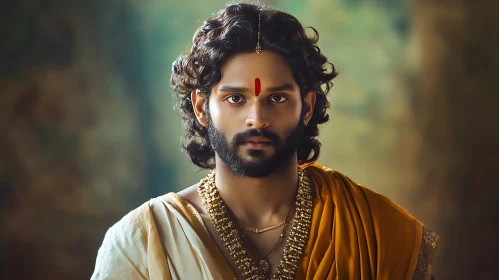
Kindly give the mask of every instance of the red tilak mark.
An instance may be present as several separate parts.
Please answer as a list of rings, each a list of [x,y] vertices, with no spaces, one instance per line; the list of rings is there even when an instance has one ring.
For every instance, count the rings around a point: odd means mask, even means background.
[[[261,79],[257,78],[255,80],[255,95],[258,96],[260,94],[261,90],[261,85],[260,80]]]

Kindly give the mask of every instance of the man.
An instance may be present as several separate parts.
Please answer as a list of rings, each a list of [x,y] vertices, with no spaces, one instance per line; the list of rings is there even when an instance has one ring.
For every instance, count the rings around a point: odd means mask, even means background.
[[[431,261],[438,237],[403,209],[385,197],[355,183],[340,173],[315,163],[319,155],[318,126],[328,120],[326,110],[329,106],[326,96],[337,74],[333,66],[327,71],[327,59],[317,46],[318,34],[314,29],[315,37],[308,37],[299,21],[289,14],[250,4],[232,4],[202,25],[195,34],[190,52],[178,59],[173,66],[172,84],[179,99],[186,131],[184,148],[195,165],[212,170],[202,181],[176,194],[172,193],[151,200],[130,213],[108,230],[98,254],[96,266],[92,279],[360,279],[429,279],[431,275]]]

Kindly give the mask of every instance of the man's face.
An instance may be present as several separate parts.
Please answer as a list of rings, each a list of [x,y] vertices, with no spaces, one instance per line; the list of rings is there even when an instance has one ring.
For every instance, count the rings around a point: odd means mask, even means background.
[[[207,114],[208,126],[208,137],[217,156],[229,167],[235,175],[251,177],[265,177],[288,166],[302,138],[304,129],[301,98],[299,88],[293,77],[291,68],[282,57],[271,52],[265,51],[258,54],[254,53],[245,53],[236,55],[228,60],[222,68],[222,79],[212,90],[209,102],[209,109]]]

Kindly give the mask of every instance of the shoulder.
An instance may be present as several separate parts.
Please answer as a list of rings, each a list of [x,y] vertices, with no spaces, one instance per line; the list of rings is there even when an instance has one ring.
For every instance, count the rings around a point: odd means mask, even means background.
[[[402,207],[386,196],[356,182],[349,177],[340,172],[319,164],[315,163],[308,166],[307,169],[314,179],[314,181],[322,185],[318,188],[328,188],[331,193],[338,195],[342,194],[347,196],[357,203],[362,204],[369,208],[372,216],[384,216],[388,213],[405,218],[414,222],[415,218],[407,211]]]
[[[98,251],[95,268],[92,279],[113,279],[116,277],[124,279],[146,279],[147,271],[147,256],[148,232],[150,219],[149,202],[146,202],[137,208],[131,211],[122,218],[107,230],[101,246]]]
[[[148,228],[148,222],[150,222],[150,201],[148,201],[128,213],[112,226],[109,229],[106,233],[106,237],[108,236],[112,238],[117,241],[122,241],[124,242],[131,238],[135,238],[140,236],[147,232]]]
[[[198,193],[198,189],[199,183],[197,183],[177,193],[177,195],[194,207],[197,211],[197,212],[201,214],[205,214],[205,212],[202,200]]]
[[[362,221],[372,220],[372,227],[375,233],[378,246],[383,248],[379,256],[383,259],[392,261],[386,263],[392,263],[401,262],[401,264],[406,264],[411,263],[412,279],[423,280],[430,276],[431,272],[431,265],[437,246],[440,237],[413,216],[404,208],[386,196],[357,183],[345,175],[339,172],[315,163],[310,170],[314,177],[319,177],[322,182],[330,185],[322,187],[330,189],[332,195],[340,197],[334,203],[342,203],[349,199],[357,208],[355,212],[364,217]],[[384,271],[391,271],[387,267]],[[397,252],[393,254],[389,254],[389,252]]]
[[[150,202],[148,201],[125,215],[117,222],[108,229],[104,237],[103,246],[120,247],[131,249],[147,242],[146,240],[149,226],[148,226],[151,219],[150,208]]]
[[[199,185],[199,183],[196,183],[184,189],[177,193],[178,195],[184,199],[191,199],[195,197],[197,193],[197,189]]]

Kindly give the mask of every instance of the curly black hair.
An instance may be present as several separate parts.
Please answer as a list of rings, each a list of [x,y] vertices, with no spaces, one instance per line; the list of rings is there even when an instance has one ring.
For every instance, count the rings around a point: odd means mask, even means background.
[[[260,5],[245,3],[235,3],[229,5],[214,16],[204,22],[202,26],[198,28],[193,38],[193,45],[189,52],[180,56],[173,64],[171,82],[174,88],[174,96],[178,100],[186,133],[183,137],[182,146],[189,156],[192,162],[199,167],[213,169],[215,165],[214,158],[215,154],[208,139],[208,129],[197,121],[190,98],[191,92],[198,90],[206,95],[205,108],[209,106],[208,102],[212,87],[216,85],[221,79],[221,68],[226,60],[235,54],[247,52],[254,52],[257,40],[259,13],[261,17],[260,32],[260,44],[264,50],[271,51],[280,55],[288,62],[292,69],[293,76],[300,88],[302,101],[307,92],[314,91],[316,95],[316,102],[312,116],[308,124],[305,128],[304,137],[300,142],[297,151],[299,164],[316,161],[319,155],[321,144],[316,137],[319,133],[318,125],[329,121],[329,116],[326,111],[330,104],[326,96],[333,85],[332,80],[338,74],[333,64],[327,61],[317,44],[319,37],[318,31],[311,27],[314,36],[308,36],[300,22],[292,15]]]

